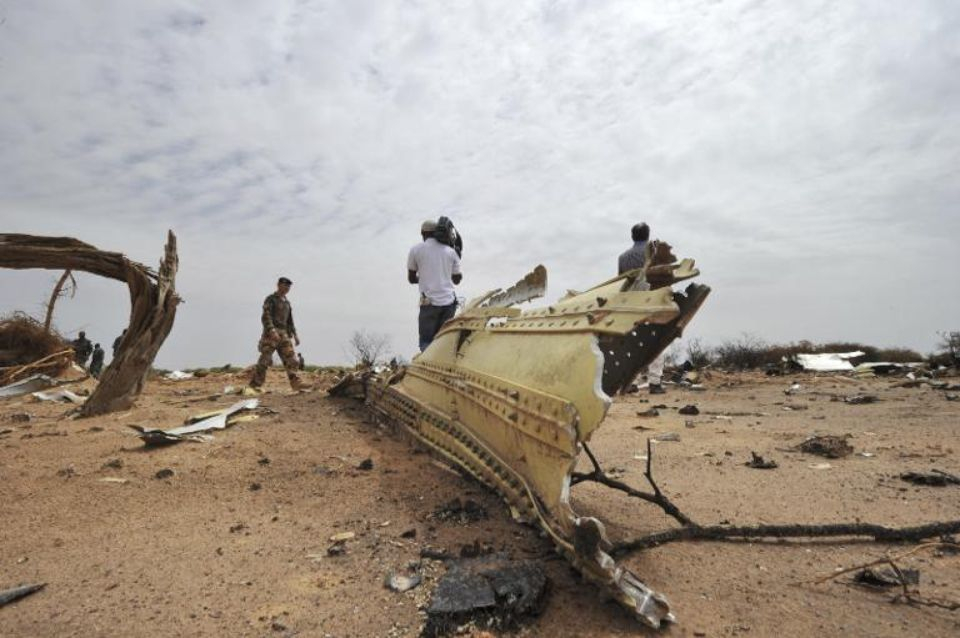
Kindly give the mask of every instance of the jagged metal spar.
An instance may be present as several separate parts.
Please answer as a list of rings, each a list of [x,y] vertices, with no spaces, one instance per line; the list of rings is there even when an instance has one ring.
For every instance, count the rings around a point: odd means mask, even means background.
[[[431,345],[404,370],[389,380],[366,382],[366,399],[370,409],[403,428],[434,451],[503,495],[516,519],[538,525],[551,538],[560,552],[585,576],[600,585],[644,623],[655,628],[673,619],[668,602],[606,553],[611,546],[603,524],[595,518],[576,514],[569,503],[571,476],[581,450],[605,417],[613,395],[625,387],[679,335],[709,293],[709,288],[691,283],[682,294],[671,290],[672,283],[699,275],[692,260],[676,261],[665,243],[651,253],[648,268],[625,273],[586,291],[573,293],[551,306],[522,312],[510,305],[544,294],[547,272],[541,265],[506,292],[493,291],[470,302],[461,314],[445,324]]]

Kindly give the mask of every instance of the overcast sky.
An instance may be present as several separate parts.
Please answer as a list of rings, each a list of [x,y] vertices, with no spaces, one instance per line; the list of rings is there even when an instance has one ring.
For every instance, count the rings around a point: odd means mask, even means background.
[[[405,280],[405,258],[423,219],[450,215],[465,237],[463,296],[510,284],[540,262],[550,271],[548,301],[611,276],[632,224],[643,219],[683,257],[694,257],[713,293],[686,334],[713,344],[746,332],[770,341],[845,339],[931,351],[939,330],[960,329],[960,213],[960,4],[955,0],[814,2],[587,0],[576,1],[146,0],[0,0],[0,231],[72,236],[156,266],[168,227],[179,237],[181,265],[177,286],[186,301],[157,360],[163,368],[250,363],[256,358],[260,305],[281,274],[294,280],[291,298],[308,362],[344,362],[346,341],[357,328],[389,335],[395,352],[408,357],[416,350],[417,292]],[[96,340],[109,344],[129,318],[126,286],[85,274],[76,296],[58,306],[57,325],[70,337],[83,328]],[[57,274],[43,271],[2,271],[0,275],[0,311],[38,311]]]

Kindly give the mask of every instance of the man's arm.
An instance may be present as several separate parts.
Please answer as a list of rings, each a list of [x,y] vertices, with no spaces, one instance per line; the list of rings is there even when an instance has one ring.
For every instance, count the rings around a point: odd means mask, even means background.
[[[452,258],[451,279],[454,285],[458,285],[462,279],[462,275],[460,259],[456,252],[450,247],[448,253]]]
[[[408,273],[407,279],[410,284],[419,284],[418,270],[419,270],[416,257],[416,252],[417,246],[413,246],[408,253],[407,267]]]
[[[273,321],[274,299],[272,295],[270,295],[265,300],[263,304],[263,310],[261,318],[264,333],[271,333],[276,331]]]
[[[294,322],[292,310],[292,305],[289,310],[288,318],[287,323],[287,327],[288,333],[292,336],[294,341],[296,345],[300,345],[300,341],[296,329]]]

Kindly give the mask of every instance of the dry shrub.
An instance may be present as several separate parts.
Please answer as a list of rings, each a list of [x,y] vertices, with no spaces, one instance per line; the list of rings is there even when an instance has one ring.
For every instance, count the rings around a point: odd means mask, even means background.
[[[18,312],[0,318],[0,387],[37,373],[41,373],[56,377],[69,368],[73,358],[73,352],[70,344],[54,331],[47,332],[41,323],[25,314]],[[23,369],[25,365],[33,363],[46,357],[67,350],[65,354],[53,358],[34,367]]]

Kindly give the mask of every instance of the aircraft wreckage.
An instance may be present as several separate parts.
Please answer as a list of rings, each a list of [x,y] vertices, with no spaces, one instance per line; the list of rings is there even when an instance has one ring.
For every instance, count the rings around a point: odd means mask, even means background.
[[[613,560],[604,525],[596,518],[576,514],[570,504],[571,479],[580,453],[603,420],[614,396],[631,384],[636,376],[679,335],[709,294],[709,287],[690,283],[684,292],[672,291],[672,284],[699,275],[691,259],[676,261],[668,244],[658,243],[645,268],[630,271],[583,292],[571,292],[551,306],[523,311],[513,306],[544,295],[547,270],[541,265],[507,291],[492,291],[467,303],[462,312],[444,325],[430,346],[409,364],[387,380],[368,376],[364,381],[366,406],[385,420],[404,429],[418,441],[502,495],[516,520],[539,526],[551,539],[560,553],[586,577],[601,586],[644,623],[655,628],[674,620],[665,598],[647,587],[635,574]],[[346,379],[330,392],[343,393],[355,379]]]

